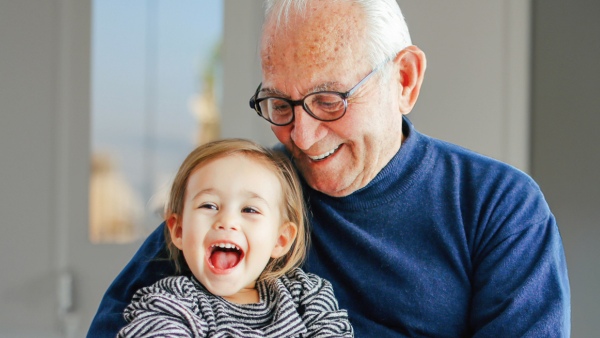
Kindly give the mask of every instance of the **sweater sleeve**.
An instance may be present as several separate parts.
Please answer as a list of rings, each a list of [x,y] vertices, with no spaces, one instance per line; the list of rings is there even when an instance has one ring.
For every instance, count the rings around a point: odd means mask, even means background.
[[[162,337],[204,337],[207,333],[207,326],[198,310],[195,293],[189,291],[195,289],[187,277],[169,277],[158,282],[152,286],[143,288],[137,291],[133,297],[132,301],[126,308],[123,315],[129,324],[120,330],[117,338]]]
[[[570,295],[566,264],[558,227],[538,186],[531,181],[528,183],[505,191],[493,205],[479,234],[478,245],[474,248],[472,288],[473,292],[470,321],[473,337],[568,337],[570,332]]]
[[[301,315],[308,332],[304,337],[322,338],[345,337],[354,337],[353,329],[349,321],[347,311],[345,310],[340,310],[330,282],[315,275],[310,273],[306,273],[299,269],[291,271],[291,278],[293,282],[288,287],[298,303],[298,311]]]
[[[166,249],[163,230],[164,222],[147,238],[131,260],[111,284],[104,295],[94,318],[87,333],[87,337],[100,338],[107,337],[114,338],[122,327],[126,325],[123,315],[123,311],[132,298],[134,292],[143,287],[148,286],[166,276],[176,274],[173,267],[166,258]]]
[[[194,337],[193,333],[181,318],[170,314],[162,313],[156,309],[148,310],[138,309],[132,322],[127,325],[120,330],[116,338],[128,338],[173,337]]]

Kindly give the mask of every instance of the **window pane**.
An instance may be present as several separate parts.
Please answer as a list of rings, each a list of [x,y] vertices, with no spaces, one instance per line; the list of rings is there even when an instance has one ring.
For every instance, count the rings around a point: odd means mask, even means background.
[[[172,178],[185,156],[198,144],[217,138],[219,134],[220,61],[219,50],[222,32],[222,1],[94,0],[93,4],[92,69],[92,169],[90,185],[90,240],[95,243],[127,242],[146,235],[162,221],[162,209]]]

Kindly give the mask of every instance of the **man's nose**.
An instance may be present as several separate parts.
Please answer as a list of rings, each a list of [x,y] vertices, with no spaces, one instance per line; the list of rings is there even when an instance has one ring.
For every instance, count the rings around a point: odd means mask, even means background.
[[[307,150],[325,135],[323,128],[320,128],[322,121],[317,120],[306,112],[303,106],[299,105],[299,106],[294,107],[294,120],[291,132],[291,138],[296,146],[302,150]]]

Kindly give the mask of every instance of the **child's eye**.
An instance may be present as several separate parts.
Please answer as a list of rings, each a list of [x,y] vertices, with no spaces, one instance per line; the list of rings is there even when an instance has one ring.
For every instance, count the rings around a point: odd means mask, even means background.
[[[199,209],[207,209],[218,210],[218,208],[215,204],[211,203],[204,203],[198,206]]]
[[[254,213],[258,214],[260,213],[257,208],[251,207],[244,207],[242,210],[243,213]]]

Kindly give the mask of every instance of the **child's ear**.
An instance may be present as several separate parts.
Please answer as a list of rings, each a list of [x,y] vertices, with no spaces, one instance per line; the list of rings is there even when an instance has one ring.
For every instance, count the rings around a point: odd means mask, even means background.
[[[170,234],[172,242],[178,249],[182,250],[182,232],[181,223],[177,215],[175,214],[171,214],[166,221]]]
[[[280,227],[277,242],[272,252],[271,257],[274,258],[278,258],[283,256],[287,253],[294,242],[297,234],[297,225],[291,222],[287,222]]]

